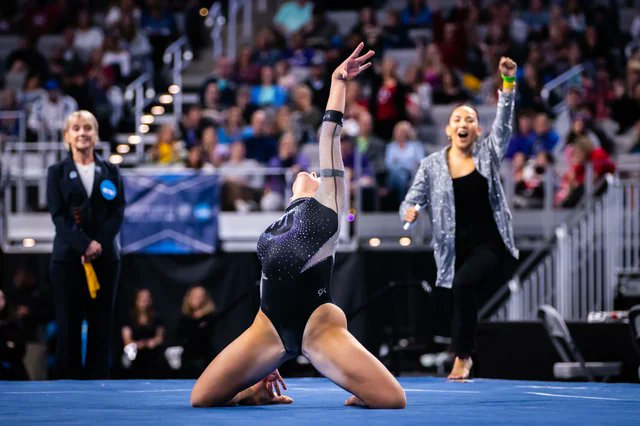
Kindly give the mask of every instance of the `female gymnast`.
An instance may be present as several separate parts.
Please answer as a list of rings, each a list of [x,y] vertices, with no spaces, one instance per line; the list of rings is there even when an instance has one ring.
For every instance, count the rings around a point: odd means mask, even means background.
[[[453,289],[453,302],[452,347],[456,357],[449,379],[467,379],[470,373],[477,317],[476,294],[483,282],[490,278],[500,267],[507,252],[517,259],[518,251],[515,247],[510,213],[500,179],[500,163],[505,152],[511,135],[515,95],[515,77],[517,66],[511,58],[502,57],[499,63],[503,84],[499,97],[496,117],[490,134],[482,141],[477,140],[481,133],[477,111],[469,105],[461,105],[452,110],[446,130],[450,145],[423,159],[412,184],[400,208],[400,216],[407,224],[417,220],[419,210],[425,207],[431,218],[434,252],[438,271],[436,285]]]
[[[405,408],[406,394],[391,373],[348,332],[345,313],[332,302],[330,285],[340,221],[347,207],[344,170],[340,149],[340,134],[345,106],[346,83],[372,64],[366,61],[375,54],[372,50],[359,57],[363,47],[362,42],[354,51],[332,74],[330,92],[320,131],[320,176],[303,172],[298,174],[292,188],[293,196],[281,219],[269,226],[259,239],[257,249],[263,270],[261,284],[261,307],[252,325],[213,360],[194,385],[191,396],[191,404],[197,407],[242,404],[264,404],[291,403],[292,399],[281,394],[279,386],[287,387],[276,369],[284,362],[302,353],[318,371],[353,395],[345,401],[345,405],[357,405],[373,408]]]

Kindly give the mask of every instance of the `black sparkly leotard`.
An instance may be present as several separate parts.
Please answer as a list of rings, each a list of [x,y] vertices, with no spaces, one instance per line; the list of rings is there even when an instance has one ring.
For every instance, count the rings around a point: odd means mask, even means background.
[[[314,198],[296,198],[287,208],[283,216],[267,228],[258,240],[257,253],[262,265],[261,296],[261,309],[274,325],[288,354],[301,355],[303,333],[308,320],[316,308],[325,303],[331,303],[331,280],[335,251],[339,235],[339,222],[345,206],[344,171],[339,145],[341,117],[327,113],[324,118],[320,136],[320,161],[322,182]]]
[[[336,212],[320,203],[313,198],[302,198],[292,202],[281,219],[267,228],[258,241],[257,252],[263,267],[261,302],[261,310],[269,317],[279,334],[287,351],[296,355],[300,354],[304,328],[309,317],[319,305],[332,302],[330,285],[333,266],[333,256],[338,228],[338,218]]]

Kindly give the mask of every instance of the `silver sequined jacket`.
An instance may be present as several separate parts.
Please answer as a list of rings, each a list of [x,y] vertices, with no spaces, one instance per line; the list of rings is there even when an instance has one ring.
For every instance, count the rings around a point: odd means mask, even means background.
[[[432,240],[437,268],[436,286],[451,288],[453,282],[455,263],[455,204],[452,180],[449,172],[447,158],[448,146],[443,149],[430,155],[422,160],[411,187],[400,207],[401,220],[406,210],[418,204],[429,213],[432,227]],[[511,213],[508,207],[500,180],[500,164],[507,147],[511,135],[514,108],[515,92],[507,93],[500,92],[497,109],[497,114],[490,133],[483,141],[474,144],[472,155],[477,171],[488,180],[489,200],[497,227],[506,247],[513,256],[517,258],[519,253],[514,244]]]

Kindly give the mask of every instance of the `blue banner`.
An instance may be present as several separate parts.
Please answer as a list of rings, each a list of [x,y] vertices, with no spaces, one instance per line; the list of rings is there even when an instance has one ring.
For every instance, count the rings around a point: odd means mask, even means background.
[[[197,173],[152,175],[137,172],[123,174],[126,202],[124,222],[121,231],[122,252],[127,253],[174,254],[214,253],[218,242],[218,214],[220,207],[220,191],[217,176]]]

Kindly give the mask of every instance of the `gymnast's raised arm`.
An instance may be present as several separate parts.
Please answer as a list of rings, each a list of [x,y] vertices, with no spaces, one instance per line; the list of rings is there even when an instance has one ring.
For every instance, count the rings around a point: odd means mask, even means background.
[[[332,73],[329,97],[320,130],[319,145],[319,159],[321,183],[314,197],[321,203],[336,211],[339,216],[343,215],[347,206],[346,193],[345,171],[340,148],[340,134],[342,129],[343,115],[345,108],[345,100],[346,84],[364,70],[370,67],[371,63],[367,61],[375,54],[371,50],[359,57],[365,43],[360,43],[351,55],[341,64]]]

